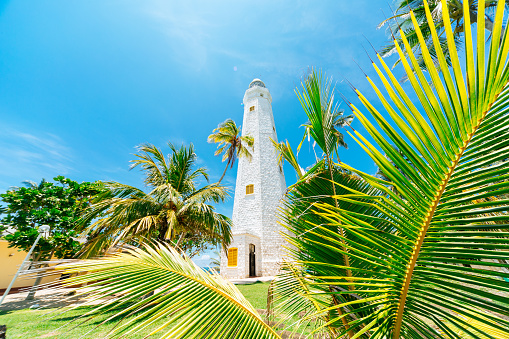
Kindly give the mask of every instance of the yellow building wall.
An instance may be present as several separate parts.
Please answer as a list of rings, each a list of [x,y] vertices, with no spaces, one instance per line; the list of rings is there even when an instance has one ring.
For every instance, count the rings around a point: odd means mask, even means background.
[[[17,248],[8,248],[8,242],[4,240],[0,239],[0,289],[6,289],[26,256],[27,252],[18,250]],[[20,275],[16,280],[12,288],[28,287],[33,285],[35,278],[27,279],[26,276]],[[41,284],[47,283],[59,278],[60,274],[43,278]]]

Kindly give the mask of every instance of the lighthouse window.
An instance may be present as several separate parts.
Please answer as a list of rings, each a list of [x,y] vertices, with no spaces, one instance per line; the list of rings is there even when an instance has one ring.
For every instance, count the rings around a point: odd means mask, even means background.
[[[261,92],[260,96],[263,97],[263,94]]]
[[[251,106],[249,109],[249,111],[254,111],[255,110],[255,106]]]
[[[251,185],[247,185],[246,188],[246,194],[253,194],[254,192],[254,186],[252,183]]]
[[[228,251],[228,267],[236,267],[237,265],[238,253],[238,249],[236,248],[229,248]]]

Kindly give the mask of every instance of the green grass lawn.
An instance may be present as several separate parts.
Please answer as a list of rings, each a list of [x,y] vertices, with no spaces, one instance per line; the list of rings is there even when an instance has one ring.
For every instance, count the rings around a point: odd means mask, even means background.
[[[257,309],[266,309],[267,304],[267,300],[268,288],[270,284],[269,282],[257,282],[257,283],[245,285],[236,285],[240,291],[253,306]]]
[[[105,335],[117,323],[114,321],[108,321],[101,323],[116,313],[113,311],[100,316],[90,324],[87,323],[77,328],[73,328],[79,321],[68,323],[72,320],[90,310],[92,307],[81,307],[52,318],[48,313],[52,309],[36,310],[29,309],[12,311],[0,311],[0,325],[7,325],[7,339],[22,338],[78,338],[84,335],[84,338],[99,338]],[[247,300],[257,309],[265,309],[269,283],[257,283],[248,285],[238,285],[239,290],[243,293]],[[128,335],[132,339],[142,338],[152,330],[165,322],[162,320],[153,325],[145,331],[136,335]],[[90,330],[92,334],[85,335]]]

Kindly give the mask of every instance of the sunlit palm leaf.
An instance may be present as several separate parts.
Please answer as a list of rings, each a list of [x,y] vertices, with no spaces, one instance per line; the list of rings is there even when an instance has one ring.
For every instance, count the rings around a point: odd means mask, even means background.
[[[237,158],[245,157],[250,160],[252,158],[252,154],[254,143],[254,138],[249,135],[241,135],[241,127],[236,125],[236,124],[232,119],[228,119],[217,126],[216,130],[214,129],[212,134],[208,136],[208,143],[218,143],[218,148],[215,153],[216,156],[223,154],[222,162],[227,161],[227,163],[222,175],[218,182],[219,184],[224,177],[228,168],[232,168]]]
[[[420,43],[409,11],[413,11],[414,15],[426,42],[431,56],[437,69],[440,70],[440,66],[430,33],[429,27],[427,23],[428,19],[423,0],[394,0],[395,11],[391,17],[386,19],[380,23],[379,28],[386,26],[388,35],[391,36],[391,42],[381,48],[380,54],[384,57],[399,53],[393,43],[394,37],[402,47],[403,42],[398,33],[402,30],[411,47],[421,69],[427,69],[428,67],[421,53]],[[483,26],[491,33],[494,29],[494,23],[496,12],[497,1],[469,1],[468,9],[471,17],[468,24],[464,19],[464,14],[463,1],[448,1],[448,16],[458,51],[464,44],[464,33],[467,28],[466,25],[471,25],[477,22],[479,4],[483,3],[485,8],[484,11],[485,16]],[[441,44],[441,49],[450,67],[451,64],[451,58],[449,54],[449,48],[445,34],[445,29],[443,21],[443,8],[440,0],[427,0],[435,26],[435,30],[440,38]],[[398,59],[395,65],[399,64],[402,59]],[[509,1],[505,1],[507,9]],[[405,75],[404,80],[409,80]]]
[[[344,168],[354,171],[368,183],[385,193],[374,199],[362,193],[347,196],[351,203],[366,207],[366,198],[379,213],[375,219],[372,213],[359,213],[329,204],[321,204],[321,217],[329,219],[329,228],[335,225],[345,230],[345,235],[331,233],[329,237],[338,243],[336,251],[341,253],[340,241],[347,242],[349,258],[359,257],[359,261],[350,261],[353,277],[337,276],[337,281],[351,281],[353,289],[340,292],[356,300],[340,302],[335,308],[342,309],[353,304],[375,306],[367,316],[348,319],[349,329],[355,328],[358,336],[366,334],[373,338],[436,338],[442,332],[452,338],[461,338],[443,323],[449,323],[469,336],[476,337],[475,326],[465,318],[488,323],[495,329],[509,336],[509,287],[502,277],[509,278],[507,262],[498,261],[508,257],[504,249],[509,248],[509,198],[491,199],[509,193],[509,181],[500,181],[499,176],[506,174],[509,166],[509,114],[508,65],[509,39],[507,33],[500,39],[505,1],[499,0],[488,56],[485,53],[484,6],[479,6],[477,43],[473,44],[468,15],[465,19],[465,61],[462,69],[444,0],[443,20],[452,66],[449,70],[427,4],[425,10],[441,73],[436,70],[417,21],[411,12],[424,61],[428,67],[429,78],[421,71],[403,32],[400,32],[409,60],[399,46],[395,44],[410,82],[422,107],[416,107],[381,58],[382,70],[374,66],[390,99],[368,78],[383,106],[398,130],[358,91],[359,98],[376,123],[371,122],[353,103],[350,107],[376,143],[377,147],[355,130],[352,135],[372,158],[397,190],[398,196],[384,186],[388,183],[343,164]],[[489,199],[483,205],[471,203],[480,199]],[[364,240],[359,243],[351,241],[353,235]],[[330,276],[323,270],[316,270],[320,274]]]
[[[338,135],[335,124],[338,120],[339,111],[339,106],[334,98],[334,87],[331,79],[327,78],[325,74],[321,72],[317,72],[313,69],[311,73],[302,83],[302,91],[296,90],[296,93],[309,120],[304,126],[306,130],[303,140],[297,149],[299,151],[306,136],[311,136],[324,153],[326,157],[333,157],[339,145],[338,140]]]
[[[162,244],[152,244],[140,249],[131,249],[121,253],[95,260],[74,262],[63,265],[60,269],[71,274],[83,272],[88,273],[66,279],[63,283],[64,287],[70,287],[82,284],[89,284],[83,292],[90,303],[103,298],[108,298],[83,317],[90,320],[99,315],[115,309],[114,314],[107,321],[119,321],[107,337],[129,337],[140,331],[145,330],[159,321],[149,335],[156,335],[161,338],[222,338],[226,339],[245,338],[273,339],[280,338],[263,320],[235,286],[216,274],[209,274],[172,248]]]
[[[508,338],[507,331],[502,331],[497,329],[492,326],[493,321],[482,317],[480,317],[480,320],[476,320],[467,317],[463,317],[473,330],[474,336],[470,335],[459,329],[455,326],[451,324],[445,324],[452,333],[456,333],[460,338],[465,339],[481,338],[482,339],[504,339]]]
[[[293,168],[296,172],[298,178],[300,179],[305,173],[304,169],[300,166],[298,162],[297,157],[293,151],[288,141],[282,141],[279,143],[271,139],[272,143],[276,150],[278,156],[277,157],[278,165],[282,167],[285,159]]]

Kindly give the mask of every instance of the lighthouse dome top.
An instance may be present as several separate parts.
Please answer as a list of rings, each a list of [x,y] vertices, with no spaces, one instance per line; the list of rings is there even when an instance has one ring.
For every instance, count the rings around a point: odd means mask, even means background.
[[[259,87],[266,88],[265,84],[259,79],[257,78],[255,79],[250,83],[249,88],[252,88],[256,86]]]
[[[272,101],[271,95],[268,89],[265,85],[264,82],[257,78],[253,79],[255,80],[252,80],[248,88],[245,93],[243,102],[245,106],[251,100],[257,100],[261,98],[265,100],[268,100],[270,104]]]

